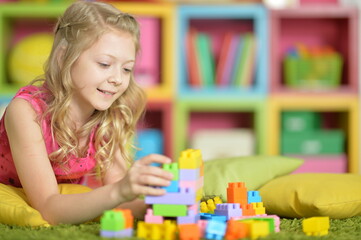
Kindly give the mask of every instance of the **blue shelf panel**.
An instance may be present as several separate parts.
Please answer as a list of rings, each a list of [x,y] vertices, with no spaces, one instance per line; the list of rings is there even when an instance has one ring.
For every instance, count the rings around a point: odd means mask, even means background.
[[[210,97],[216,95],[220,97],[228,97],[232,98],[247,97],[254,95],[266,95],[268,91],[268,87],[267,84],[269,75],[268,72],[268,43],[269,39],[268,34],[268,27],[267,23],[268,13],[266,9],[261,5],[217,5],[209,6],[197,5],[195,6],[179,6],[178,11],[178,19],[177,23],[179,46],[185,46],[185,42],[186,35],[189,29],[191,20],[223,19],[252,21],[253,27],[252,25],[253,32],[257,40],[257,50],[256,55],[257,63],[255,67],[255,75],[253,84],[250,88],[242,89],[238,86],[223,88],[204,88],[196,89],[191,87],[188,83],[186,56],[185,47],[178,48],[178,54],[179,58],[178,65],[178,97],[183,98],[191,97],[195,95],[199,96]]]

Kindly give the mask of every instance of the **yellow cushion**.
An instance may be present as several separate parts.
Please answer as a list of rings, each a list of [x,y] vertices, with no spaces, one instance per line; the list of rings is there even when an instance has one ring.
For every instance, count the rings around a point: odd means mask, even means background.
[[[351,174],[308,173],[298,174],[288,175],[274,179],[270,181],[259,189],[267,214],[276,214],[283,217],[296,218],[318,216],[327,216],[338,219],[361,215],[361,175]]]
[[[33,208],[29,206],[26,196],[22,188],[16,188],[8,185],[0,184],[0,223],[11,225],[28,226],[51,226],[48,222],[44,220],[39,212]],[[59,184],[59,190],[61,194],[67,194],[82,193],[91,191],[91,189],[87,187],[82,185],[72,184]]]

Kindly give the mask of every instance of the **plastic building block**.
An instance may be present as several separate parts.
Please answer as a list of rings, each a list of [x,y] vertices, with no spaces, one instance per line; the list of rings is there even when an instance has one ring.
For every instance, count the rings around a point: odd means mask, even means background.
[[[205,235],[206,225],[207,227],[208,222],[209,221],[200,219],[197,224],[198,225],[200,230],[201,235],[202,239]]]
[[[247,196],[247,190],[244,182],[237,182],[233,183],[228,183],[227,194],[227,202],[230,203],[238,203],[242,205],[243,205],[248,203]]]
[[[253,205],[251,204],[243,204],[245,205],[241,205],[242,211],[243,216],[251,216],[255,215],[255,210],[253,209]]]
[[[253,220],[268,221],[270,225],[270,232],[279,232],[280,230],[280,218],[276,215],[268,215],[264,214],[266,215],[252,216],[246,216],[236,217],[232,219],[235,220],[239,221],[248,220]]]
[[[116,212],[122,212],[123,216],[125,220],[125,229],[132,228],[133,228],[134,222],[134,218],[130,209],[123,209],[117,208],[113,210]]]
[[[214,239],[219,240],[223,239],[224,236],[226,231],[226,222],[213,220],[209,220],[207,225],[205,233],[205,238],[208,239]]]
[[[264,237],[269,235],[269,223],[265,221],[249,220],[247,220],[242,222],[245,223],[248,229],[249,237],[252,239],[256,239],[260,237]]]
[[[216,208],[214,212],[217,216],[218,215],[226,216],[228,221],[229,220],[233,217],[243,216],[242,215],[242,209],[240,208],[240,204],[236,203],[225,203],[221,204],[217,204]]]
[[[137,227],[137,232],[136,237],[138,238],[154,240],[175,240],[176,230],[177,229],[176,224],[168,220],[167,220],[162,224],[152,224],[146,223],[142,221],[139,221]]]
[[[178,225],[183,224],[192,224],[197,223],[197,222],[200,218],[200,217],[196,212],[192,210],[188,210],[188,212],[187,216],[181,216],[177,217],[177,223]]]
[[[201,237],[201,232],[200,227],[196,224],[182,224],[178,226],[179,232],[179,236],[180,240],[199,240]]]
[[[200,168],[202,164],[202,160],[201,151],[199,150],[192,149],[188,149],[183,151],[182,151],[178,161],[180,170],[181,169],[193,169]]]
[[[213,200],[214,199],[208,199],[207,202],[207,204],[209,212],[210,213],[214,214],[214,210],[216,209],[216,206]]]
[[[236,240],[238,239],[247,237],[248,233],[247,231],[248,229],[245,223],[243,223],[239,221],[233,220],[232,219],[228,221],[227,226],[226,233],[224,238],[227,240]]]
[[[249,191],[247,192],[248,200],[248,204],[255,202],[262,202],[261,195],[260,197],[259,191]]]
[[[200,212],[203,213],[209,213],[209,211],[206,201],[205,203],[204,201],[200,203]]]
[[[206,220],[208,221],[212,220],[217,221],[221,221],[225,222],[227,221],[227,217],[226,216],[218,215],[207,213],[200,213],[200,217],[202,220]]]
[[[223,203],[220,197],[218,196],[217,196],[213,198],[214,203],[217,204],[222,204]]]
[[[123,215],[122,212],[118,212],[111,210],[107,211],[106,210],[100,220],[101,230],[108,231],[119,231],[125,229],[125,220]]]
[[[263,202],[253,202],[251,203],[253,207],[253,208],[255,211],[255,215],[262,215],[266,214],[265,209],[264,205],[263,207]]]
[[[196,194],[193,189],[187,188],[185,189],[181,188],[179,192],[175,193],[171,192],[161,196],[146,196],[145,199],[145,203],[148,204],[173,204],[188,205],[192,205],[196,203]]]
[[[168,164],[163,164],[163,170],[167,171],[173,174],[173,179],[171,180],[179,180],[179,170],[178,163],[172,163]]]
[[[161,224],[165,221],[164,220],[163,216],[154,216],[153,211],[153,209],[149,208],[148,208],[145,216],[145,219],[144,219],[146,223],[154,223]]]
[[[196,181],[198,180],[200,176],[200,172],[199,168],[194,168],[196,169],[180,169],[179,172],[179,180],[182,181]]]
[[[101,230],[100,232],[100,236],[103,238],[119,238],[132,237],[133,235],[133,230],[132,228],[128,228],[118,231],[109,231]]]
[[[302,228],[304,233],[309,236],[320,236],[327,235],[330,225],[329,221],[329,217],[325,216],[327,217],[314,217],[308,218],[303,220],[302,224]]]
[[[167,204],[154,204],[153,207],[153,212],[155,216],[174,217],[183,216],[187,216],[188,211],[187,209],[187,205],[183,205]]]
[[[178,192],[179,190],[179,186],[180,188],[179,182],[178,180],[174,180],[173,182],[172,180],[170,185],[166,187],[161,187],[166,190],[166,192],[170,193],[171,192]]]

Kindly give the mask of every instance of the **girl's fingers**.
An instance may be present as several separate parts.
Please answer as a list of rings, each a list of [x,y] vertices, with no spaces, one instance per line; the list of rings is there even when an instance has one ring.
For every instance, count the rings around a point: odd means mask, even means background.
[[[140,195],[145,195],[160,196],[165,194],[166,192],[166,190],[161,188],[157,188],[145,186],[143,186],[138,190],[140,191]]]
[[[138,162],[145,165],[150,165],[152,163],[168,164],[172,162],[173,161],[169,158],[163,155],[157,154],[150,154],[136,161]]]
[[[170,181],[163,178],[158,177],[151,175],[141,175],[143,176],[139,177],[138,182],[140,185],[147,186],[147,185],[154,186],[168,186],[170,185]]]

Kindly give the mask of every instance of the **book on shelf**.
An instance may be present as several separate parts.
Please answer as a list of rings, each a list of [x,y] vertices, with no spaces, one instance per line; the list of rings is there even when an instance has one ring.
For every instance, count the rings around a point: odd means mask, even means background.
[[[202,78],[200,72],[200,68],[199,59],[197,54],[196,39],[198,33],[195,29],[191,29],[187,32],[186,39],[186,60],[188,72],[188,82],[190,86],[195,87],[201,87],[202,85]]]
[[[196,39],[197,52],[199,59],[200,73],[203,85],[204,87],[214,86],[215,82],[215,68],[214,57],[212,51],[212,49],[211,40],[209,36],[203,33],[198,33]]]

